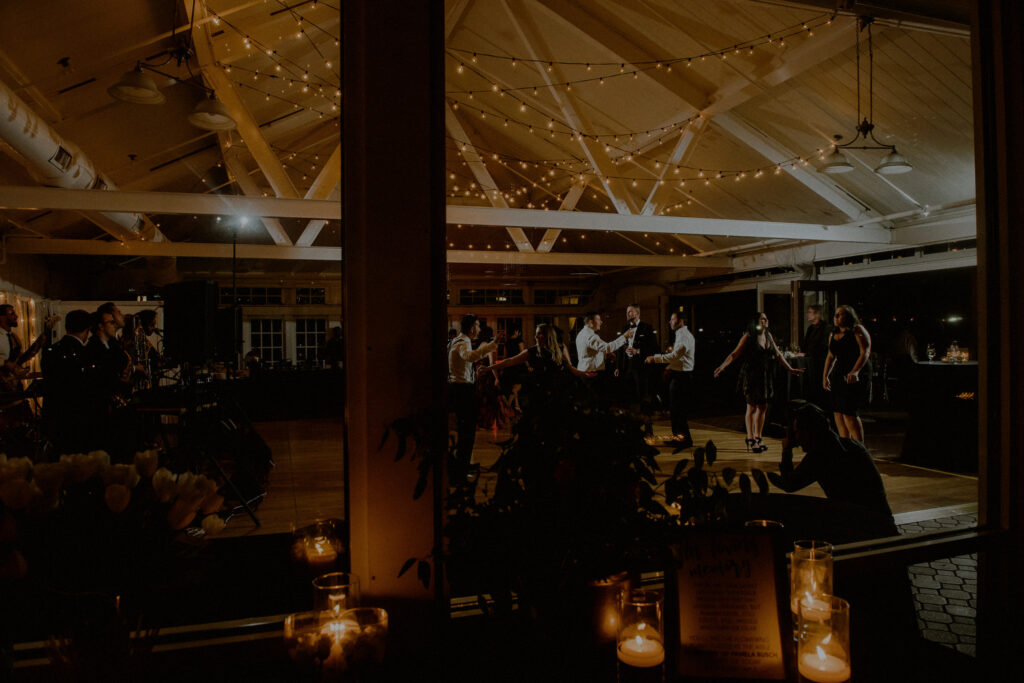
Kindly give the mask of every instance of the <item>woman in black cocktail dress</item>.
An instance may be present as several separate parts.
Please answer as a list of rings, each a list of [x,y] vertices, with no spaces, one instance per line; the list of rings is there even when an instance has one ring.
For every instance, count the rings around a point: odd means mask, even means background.
[[[826,358],[823,379],[823,388],[832,393],[834,415],[837,428],[841,437],[864,441],[864,428],[858,412],[867,405],[870,397],[871,369],[870,361],[871,338],[852,307],[843,305],[837,308],[834,318],[834,330],[829,340],[829,352]]]
[[[718,377],[725,368],[735,360],[743,358],[737,388],[746,401],[745,424],[747,436],[746,443],[748,449],[756,453],[764,452],[768,447],[762,443],[762,432],[766,417],[767,405],[774,396],[774,363],[776,359],[791,373],[795,375],[802,373],[804,369],[796,369],[790,366],[778,348],[772,335],[768,330],[768,318],[762,313],[757,313],[736,347],[715,371],[713,376]]]

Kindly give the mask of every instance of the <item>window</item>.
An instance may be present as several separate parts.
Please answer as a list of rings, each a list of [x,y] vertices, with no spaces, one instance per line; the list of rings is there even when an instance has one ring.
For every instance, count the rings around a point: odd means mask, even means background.
[[[284,347],[283,324],[281,319],[253,319],[250,323],[250,339],[252,351],[258,354],[263,361],[280,362],[284,355]]]
[[[326,304],[326,292],[325,288],[298,288],[296,294],[296,303],[300,305],[303,304]]]
[[[536,289],[534,292],[534,303],[537,305],[585,305],[590,299],[591,294],[589,290],[572,289]]]
[[[524,304],[523,292],[522,289],[461,289],[459,298],[461,304]]]
[[[326,342],[326,327],[327,321],[323,319],[296,319],[296,358],[297,362],[309,361],[314,362],[320,360],[320,352]]]
[[[282,289],[278,287],[269,288],[265,287],[237,287],[237,294],[238,298],[236,302],[240,305],[255,305],[278,304],[282,304]],[[220,287],[220,303],[227,305],[235,304],[232,287]]]

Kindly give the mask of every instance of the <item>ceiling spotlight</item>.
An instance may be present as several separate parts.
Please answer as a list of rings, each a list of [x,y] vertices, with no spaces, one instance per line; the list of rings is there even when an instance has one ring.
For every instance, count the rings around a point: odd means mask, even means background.
[[[110,96],[121,101],[137,104],[148,104],[153,105],[165,103],[165,97],[160,91],[153,80],[143,72],[141,65],[137,65],[135,69],[124,74],[115,85],[111,86],[107,91]]]
[[[192,113],[187,118],[191,124],[201,129],[217,131],[222,130],[232,130],[236,128],[236,122],[230,115],[224,105],[214,98],[211,93],[211,96],[199,102]]]

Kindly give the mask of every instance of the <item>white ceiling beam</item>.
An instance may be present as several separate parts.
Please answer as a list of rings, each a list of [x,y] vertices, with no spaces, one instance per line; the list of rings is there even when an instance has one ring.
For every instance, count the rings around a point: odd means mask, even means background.
[[[573,183],[566,193],[559,208],[560,211],[574,211],[587,186],[586,180]],[[547,229],[543,235],[540,243],[537,249],[540,252],[550,252],[553,248],[561,231],[557,229]]]
[[[173,242],[128,241],[124,242],[98,240],[46,239],[19,237],[6,239],[6,253],[11,254],[52,254],[102,256],[106,255],[125,256],[154,256],[231,259],[232,255],[232,244]],[[239,243],[237,247],[237,258],[256,259],[330,261],[340,261],[342,256],[341,247],[302,247],[278,245],[257,245]]]
[[[303,246],[305,247],[312,246],[318,236],[327,222],[322,219],[317,219],[309,222],[297,241],[296,239],[296,246]],[[326,199],[332,201],[340,201],[340,187],[336,187]]]
[[[208,83],[236,123],[239,134],[277,196],[283,198],[298,198],[298,192],[283,165],[271,148],[259,126],[247,109],[243,100],[223,71],[217,64],[217,59],[210,39],[209,24],[203,23],[197,25],[193,33],[193,44],[195,48],[197,60]],[[185,2],[185,7],[191,18],[198,21],[207,17],[205,4]],[[190,16],[194,7],[196,15]]]
[[[488,226],[500,226],[513,225],[526,228],[555,228],[565,230],[604,230],[669,234],[714,235],[738,237],[781,238],[825,241],[891,243],[890,230],[877,226],[833,226],[814,224],[659,216],[626,216],[608,213],[545,211],[522,209],[501,209],[489,207],[448,205],[447,210],[447,223],[454,224]]]
[[[633,55],[635,59],[651,60],[659,58],[662,53],[660,46],[640,31],[618,21],[612,11],[593,4],[583,7],[572,3],[558,2],[545,7],[613,53]],[[750,98],[755,93],[718,93],[716,107],[716,94],[705,92],[686,78],[683,69],[648,69],[639,74],[663,87],[682,103],[701,112],[720,113]],[[833,183],[814,178],[801,168],[790,174],[853,219],[860,218],[866,213],[877,216],[864,203]],[[776,150],[784,147],[761,131],[736,138],[774,161],[795,156],[795,154],[779,155]],[[811,57],[800,56],[793,68],[787,71],[778,66],[774,71],[775,85],[797,74],[796,65],[805,69],[812,66]],[[720,117],[715,117],[716,123],[720,123]],[[685,25],[677,21],[673,25]]]
[[[853,220],[879,215],[875,211],[832,181],[826,180],[814,168],[806,168],[799,164],[793,169],[790,164],[784,164],[782,170]],[[736,114],[726,113],[716,117],[714,123],[776,165],[799,156]]]
[[[892,231],[893,244],[921,245],[970,239],[977,237],[977,221],[975,207],[971,206],[954,211],[945,212],[898,222]]]
[[[600,144],[588,138],[577,136],[577,140],[594,173],[600,181],[618,213],[625,215],[638,213],[639,208],[628,190],[612,190],[609,176],[614,175],[614,168]],[[539,31],[531,24],[529,34],[523,24],[528,21],[529,14],[522,2],[517,2],[515,11],[510,5],[508,0],[501,0],[511,25],[515,30],[529,57],[535,64],[543,62],[535,47],[535,43],[544,48],[544,53],[551,53],[539,38]],[[581,119],[569,98],[561,93],[552,75],[545,69],[536,70],[548,87],[548,91],[558,106],[561,115],[573,130],[580,131],[586,130]],[[564,75],[559,71],[557,75],[560,81],[565,81]]]
[[[505,251],[501,252],[469,250],[447,250],[447,263],[508,264],[526,265],[620,267],[685,268],[729,268],[732,260],[724,257],[699,258],[693,255],[661,255],[598,253],[573,253],[559,252],[545,253],[537,252],[529,253]]]
[[[339,143],[321,170],[314,182],[305,195],[305,199],[322,200],[330,199],[335,200],[340,199],[341,159],[341,144]],[[297,246],[312,246],[326,222],[322,220],[313,220],[308,223],[296,241]]]
[[[500,208],[508,208],[508,205],[492,176],[478,153],[469,136],[450,106],[446,104],[445,111],[446,126],[450,134],[457,142],[462,155],[491,205]],[[534,251],[533,245],[523,230],[516,227],[508,227],[507,231],[519,251]]]
[[[135,192],[100,190],[74,190],[58,188],[15,186],[0,186],[0,209],[23,210],[38,210],[53,209],[91,211],[164,214],[230,215],[251,217],[262,216],[309,219],[341,220],[341,204],[334,201],[181,193]]]
[[[668,200],[673,192],[673,188],[665,178],[669,173],[670,167],[681,164],[685,165],[695,150],[700,137],[707,128],[708,120],[702,117],[685,128],[667,160],[661,169],[658,183],[654,185],[642,209],[641,214],[647,216],[659,214],[669,202]]]
[[[231,148],[230,133],[222,132],[217,135],[225,165],[231,177],[246,196],[253,197],[261,197],[263,193],[259,189],[243,163],[239,158],[237,151]],[[279,220],[269,217],[258,217],[276,245],[291,245],[291,240]]]

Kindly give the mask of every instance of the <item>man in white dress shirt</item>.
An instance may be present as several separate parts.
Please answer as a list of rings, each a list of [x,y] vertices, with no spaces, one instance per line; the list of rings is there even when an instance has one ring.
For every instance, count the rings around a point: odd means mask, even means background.
[[[624,333],[611,342],[604,342],[598,334],[603,322],[601,315],[595,312],[587,312],[584,316],[584,326],[576,336],[576,344],[578,359],[577,369],[582,372],[602,372],[605,368],[606,356],[624,346],[634,333],[634,329],[629,329]],[[599,391],[602,375],[591,382],[592,391]]]
[[[500,331],[495,340],[482,344],[476,349],[472,349],[472,340],[476,339],[480,332],[481,326],[478,317],[471,314],[463,317],[460,325],[461,333],[450,340],[447,347],[449,366],[448,384],[450,405],[455,413],[457,422],[456,469],[452,478],[464,476],[470,465],[476,432],[477,406],[475,387],[476,378],[474,364],[496,349],[498,344],[503,340],[503,335]]]
[[[687,418],[687,406],[691,389],[692,373],[694,365],[695,338],[687,328],[681,312],[673,312],[670,317],[669,326],[675,332],[672,350],[667,353],[650,355],[646,360],[647,363],[667,363],[670,375],[669,385],[670,413],[673,438],[668,444],[678,447],[687,448],[693,445]]]

